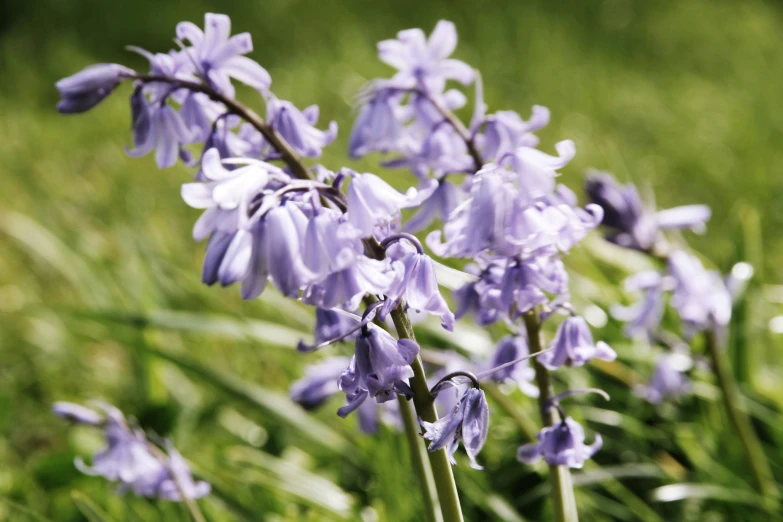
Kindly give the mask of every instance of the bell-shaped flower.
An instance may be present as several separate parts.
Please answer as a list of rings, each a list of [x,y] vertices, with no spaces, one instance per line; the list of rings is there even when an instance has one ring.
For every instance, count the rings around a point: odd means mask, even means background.
[[[503,307],[504,313],[513,319],[517,318],[522,314],[536,306],[547,303],[550,299],[544,292],[556,295],[567,294],[568,274],[561,260],[556,256],[542,254],[525,260],[521,260],[509,263],[499,284],[500,292],[499,300]]]
[[[419,420],[425,431],[423,437],[427,440],[431,441],[428,447],[429,452],[446,449],[452,465],[456,464],[454,455],[461,441],[470,460],[470,465],[475,469],[484,469],[476,462],[476,457],[486,441],[489,427],[489,408],[483,391],[479,389],[469,388],[449,414],[432,423]]]
[[[185,50],[198,75],[212,87],[229,98],[234,98],[235,91],[230,79],[233,78],[257,90],[265,90],[271,86],[271,78],[267,71],[256,62],[244,56],[253,50],[252,38],[248,32],[231,36],[231,22],[228,16],[222,14],[206,13],[203,31],[192,22],[182,22],[177,25],[176,32],[178,38],[191,44]]]
[[[516,383],[521,391],[528,396],[535,398],[539,397],[539,390],[535,384],[535,371],[527,361],[520,361],[512,365],[503,368],[490,374],[489,378],[497,382],[511,382]],[[511,335],[503,338],[499,341],[488,365],[489,369],[500,367],[508,363],[521,359],[529,354],[529,348],[525,337],[520,335]]]
[[[378,89],[367,102],[362,105],[353,127],[348,146],[350,157],[358,158],[374,151],[384,153],[400,150],[405,134],[404,121],[404,111],[400,105],[400,99],[402,95],[398,90],[390,89]]]
[[[195,141],[199,135],[199,130],[188,128],[181,116],[174,108],[164,103],[156,103],[152,107],[142,99],[134,102],[140,106],[134,109],[133,134],[135,148],[125,150],[131,157],[140,157],[146,155],[154,149],[156,163],[159,168],[165,168],[173,166],[181,156],[184,150],[182,146]]]
[[[270,278],[283,295],[293,298],[308,283],[315,277],[305,264],[302,255],[302,247],[308,223],[307,218],[299,207],[290,201],[269,211],[265,218],[266,224],[267,248],[272,258],[268,264]]]
[[[616,358],[616,354],[603,340],[595,343],[586,321],[581,316],[569,316],[559,327],[555,337],[549,347],[551,350],[539,356],[538,361],[547,368],[553,370],[565,365],[574,366],[581,366],[592,359],[596,358],[610,362]]]
[[[408,196],[397,191],[375,174],[366,173],[364,174],[355,174],[348,188],[347,200],[348,222],[364,237],[371,236],[376,226],[388,224],[398,216],[401,209],[410,204]]]
[[[267,100],[267,120],[270,126],[276,130],[298,153],[306,157],[320,157],[323,148],[333,142],[337,135],[338,127],[335,121],[329,123],[328,130],[324,131],[315,128],[319,115],[319,109],[317,105],[312,105],[301,111],[290,102],[278,99],[270,95]]]
[[[668,353],[659,357],[650,380],[646,385],[637,390],[641,396],[651,403],[658,404],[669,399],[675,399],[687,394],[691,389],[691,381],[685,373],[693,365],[689,356],[683,353]]]
[[[386,292],[387,300],[381,309],[380,316],[382,318],[393,310],[402,299],[410,309],[412,309],[441,317],[443,327],[449,331],[453,330],[455,319],[439,289],[433,260],[421,251],[411,249],[404,253],[400,258],[393,261],[392,269],[395,273],[394,281]]]
[[[348,368],[341,376],[339,382],[340,389],[346,394],[349,403],[338,410],[338,415],[343,418],[360,406],[367,397],[375,398],[379,404],[393,399],[398,392],[411,398],[412,394],[409,385],[404,381],[414,376],[410,365],[419,353],[419,346],[414,341],[407,339],[396,340],[383,330],[368,326],[358,336],[355,343],[355,351]]]
[[[463,138],[450,126],[441,122],[428,128],[422,140],[413,138],[406,140],[400,148],[403,157],[383,162],[383,166],[389,168],[402,168],[409,169],[413,174],[422,179],[426,179],[431,173],[435,178],[440,178],[448,174],[459,173],[470,173],[475,172],[474,161],[469,154]]]
[[[732,298],[718,272],[705,270],[698,258],[683,251],[677,250],[669,255],[669,272],[674,281],[674,289],[671,300],[671,304],[678,312],[684,324],[689,335],[712,328],[718,328],[725,327],[731,319],[732,307]]]
[[[497,161],[505,155],[511,153],[520,147],[535,147],[538,143],[538,138],[531,133],[546,126],[549,122],[550,112],[546,107],[538,106],[533,106],[531,119],[527,121],[523,120],[515,111],[500,111],[483,119],[481,123],[484,128],[483,132],[480,136],[481,143],[479,147],[483,158],[488,162]]]
[[[378,43],[378,52],[380,60],[399,70],[393,80],[402,87],[412,88],[418,87],[434,94],[441,94],[447,80],[455,80],[466,85],[472,82],[475,75],[473,69],[463,62],[448,58],[453,52],[457,43],[457,33],[453,23],[441,20],[437,24],[428,40],[421,29],[410,29],[399,32],[396,40],[386,40]]]
[[[506,259],[496,258],[490,260],[481,268],[475,265],[468,265],[466,271],[480,277],[477,281],[468,283],[452,293],[456,304],[455,318],[459,319],[470,314],[479,326],[488,326],[504,316],[503,307],[500,297],[502,293],[500,285],[505,273]]]
[[[437,181],[437,188],[427,197],[422,202],[417,213],[405,224],[404,231],[410,233],[415,233],[428,227],[435,219],[439,219],[445,222],[453,210],[458,206],[460,197],[457,187],[450,183],[445,179],[441,179]]]
[[[201,498],[209,494],[211,490],[210,484],[204,481],[198,481],[194,480],[191,472],[185,460],[179,452],[175,449],[171,443],[167,443],[166,447],[168,458],[166,465],[167,469],[167,477],[158,485],[158,495],[160,498],[172,501],[181,501],[185,498],[192,499],[196,499]]]
[[[314,330],[314,341],[312,345],[308,344],[303,340],[300,340],[297,346],[298,351],[303,352],[310,352],[315,350],[320,344],[334,339],[349,340],[355,339],[356,334],[349,333],[358,326],[360,319],[355,315],[333,309],[329,309],[320,307],[316,307],[316,320]]]
[[[575,155],[576,149],[572,140],[559,141],[555,146],[559,156],[552,156],[532,147],[520,147],[511,153],[508,160],[501,161],[502,164],[510,163],[513,170],[518,174],[520,191],[524,204],[529,204],[550,194],[554,191],[557,171],[567,165]]]
[[[289,393],[292,400],[308,410],[314,409],[322,405],[331,397],[339,392],[338,380],[350,362],[347,357],[331,357],[317,364],[307,367],[304,377],[293,384],[289,389]]]
[[[625,290],[629,292],[642,292],[642,298],[637,302],[627,307],[616,305],[611,308],[611,315],[619,320],[626,322],[625,333],[630,337],[642,336],[651,339],[658,332],[664,312],[665,280],[657,271],[651,270],[640,272],[629,277],[624,283]]]
[[[108,96],[124,78],[129,78],[135,75],[135,71],[118,64],[97,64],[88,67],[73,75],[58,81],[55,85],[61,98],[57,105],[57,110],[64,114],[80,113],[91,109]]]
[[[583,467],[584,461],[592,457],[602,446],[603,441],[599,434],[595,434],[595,441],[589,445],[584,444],[585,436],[582,426],[569,417],[567,417],[553,426],[543,428],[537,435],[538,442],[524,445],[519,448],[518,455],[518,460],[527,464],[535,463],[543,457],[548,465],[563,466],[579,469]]]
[[[82,424],[94,426],[98,426],[102,425],[104,421],[104,417],[92,409],[74,403],[62,402],[55,402],[52,407],[52,411],[56,416],[75,424]]]

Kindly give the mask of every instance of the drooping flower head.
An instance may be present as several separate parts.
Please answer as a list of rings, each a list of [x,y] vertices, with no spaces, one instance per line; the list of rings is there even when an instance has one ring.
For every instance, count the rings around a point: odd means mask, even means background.
[[[538,360],[544,366],[552,370],[559,368],[565,365],[574,366],[581,366],[595,357],[609,362],[616,358],[616,353],[603,341],[594,342],[589,328],[585,320],[579,316],[569,316],[559,327],[555,337],[550,345],[551,350],[541,355]]]
[[[582,426],[570,417],[567,417],[553,426],[543,428],[537,435],[538,442],[524,445],[519,448],[518,455],[518,460],[524,463],[531,464],[539,460],[543,457],[547,464],[551,465],[562,466],[579,469],[583,467],[584,461],[590,458],[602,447],[603,441],[599,434],[595,434],[595,441],[589,445],[584,444],[585,436]]]
[[[57,110],[64,114],[79,113],[90,110],[108,96],[119,84],[123,77],[132,77],[136,72],[119,64],[97,64],[88,67],[78,73],[58,81],[55,85],[61,98],[57,105]]]
[[[427,440],[431,441],[428,447],[429,451],[436,451],[440,449],[446,449],[452,464],[456,465],[454,455],[461,441],[470,460],[471,467],[475,469],[484,469],[476,462],[476,456],[481,450],[487,438],[489,423],[489,408],[483,391],[475,388],[469,388],[451,412],[434,423],[419,420],[425,431],[423,437]]]

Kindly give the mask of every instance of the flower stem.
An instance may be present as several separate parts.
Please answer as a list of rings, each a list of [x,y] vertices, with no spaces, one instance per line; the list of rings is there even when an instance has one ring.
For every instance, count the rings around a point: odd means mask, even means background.
[[[416,414],[410,403],[403,396],[398,396],[399,407],[409,445],[413,468],[419,479],[428,522],[444,522],[441,514],[437,492],[432,471],[427,460],[427,450],[421,441]]]
[[[750,465],[755,484],[768,501],[767,509],[773,509],[777,506],[778,498],[778,490],[762,446],[754,431],[746,410],[743,398],[729,366],[726,353],[717,334],[709,329],[706,333],[706,342],[708,351],[713,363],[714,371],[723,396],[728,415],[740,439]]]
[[[449,522],[464,522],[458,493],[451,465],[448,458],[446,450],[442,449],[432,452],[428,452],[429,460],[432,471],[444,521]],[[409,380],[414,393],[413,400],[416,412],[421,419],[428,422],[436,422],[438,417],[433,398],[430,394],[421,359],[418,355],[411,365],[415,376]],[[401,303],[391,314],[399,338],[415,340],[413,329],[408,316]],[[423,439],[419,444],[424,445]]]
[[[556,522],[578,522],[578,516],[571,477],[569,468],[565,466],[557,466],[549,465],[549,476],[553,506]],[[553,391],[549,371],[535,359],[533,363],[536,375],[536,381],[540,391],[539,400],[539,407],[542,421],[545,426],[552,426],[557,421],[555,411],[551,408],[550,400],[553,395]],[[530,353],[533,354],[541,351],[542,347],[539,316],[537,310],[533,309],[523,315],[527,333]]]

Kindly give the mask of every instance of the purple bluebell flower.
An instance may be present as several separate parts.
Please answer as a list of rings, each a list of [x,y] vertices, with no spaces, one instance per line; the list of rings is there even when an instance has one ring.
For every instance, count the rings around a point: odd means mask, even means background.
[[[421,29],[410,29],[399,32],[396,40],[386,40],[378,43],[378,52],[380,60],[400,70],[392,79],[398,85],[409,88],[418,87],[435,94],[442,93],[446,80],[455,80],[466,85],[473,81],[475,74],[472,68],[463,62],[447,58],[455,49],[457,42],[457,33],[453,23],[441,20],[437,24],[428,40]]]
[[[566,166],[575,155],[576,151],[573,141],[565,140],[554,145],[559,156],[552,156],[532,147],[520,147],[514,150],[507,158],[501,160],[501,164],[508,163],[519,176],[520,192],[525,204],[531,203],[552,193],[555,186],[556,171]]]
[[[366,398],[371,397],[381,404],[394,398],[397,393],[412,397],[412,392],[405,380],[413,377],[413,371],[410,365],[418,354],[420,348],[414,341],[407,339],[396,340],[383,330],[368,326],[356,338],[355,351],[348,368],[341,376],[339,382],[340,390],[346,394],[347,404],[338,410],[338,415],[344,418],[362,404]]]
[[[658,404],[668,399],[676,399],[690,392],[691,383],[685,372],[692,366],[691,358],[682,353],[668,353],[659,357],[650,380],[646,385],[637,390],[641,396],[651,403]]]
[[[531,119],[525,122],[515,111],[500,111],[485,118],[483,122],[484,128],[479,145],[482,155],[486,161],[496,161],[520,147],[535,147],[538,143],[538,138],[531,133],[544,127],[548,124],[550,116],[549,110],[545,107],[539,106],[533,106]]]
[[[650,270],[637,273],[627,279],[624,284],[625,290],[631,292],[642,292],[641,300],[627,307],[616,305],[612,307],[611,312],[616,319],[626,322],[625,332],[629,337],[644,336],[649,339],[654,337],[660,326],[664,311],[664,302],[667,280],[654,270]]]
[[[670,229],[688,229],[696,231],[703,230],[706,222],[710,217],[710,208],[703,205],[689,205],[656,212],[645,207],[635,186],[631,184],[620,186],[610,174],[601,172],[591,172],[586,179],[586,192],[591,201],[605,209],[602,224],[611,230],[607,236],[608,240],[624,247],[647,251],[651,250],[660,238],[660,231]]]
[[[403,155],[402,157],[383,162],[383,166],[390,168],[406,168],[420,178],[425,179],[430,173],[438,179],[446,174],[475,172],[474,161],[470,155],[463,139],[447,124],[441,122],[428,128],[422,139],[418,139],[413,135],[403,143],[399,150]]]
[[[721,328],[727,326],[731,318],[732,308],[732,298],[718,272],[705,270],[698,258],[683,251],[677,250],[669,255],[668,269],[674,283],[674,288],[671,299],[671,304],[678,312],[688,334],[706,330],[710,328]]]
[[[331,273],[324,278],[313,284],[308,286],[303,297],[303,302],[327,308],[341,306],[348,310],[356,310],[365,294],[384,294],[394,280],[394,275],[386,261],[380,261],[363,256],[357,256],[353,263],[337,271]]]
[[[502,291],[500,285],[505,273],[506,260],[501,258],[494,258],[483,264],[483,268],[477,265],[469,265],[465,268],[469,273],[473,273],[479,277],[478,281],[468,283],[453,292],[453,297],[456,303],[455,318],[460,319],[469,313],[479,326],[488,326],[504,316],[504,307],[501,300]]]
[[[406,253],[400,258],[393,261],[392,268],[396,275],[394,280],[386,292],[387,300],[381,311],[381,317],[391,312],[400,300],[404,300],[405,304],[412,309],[429,313],[440,317],[444,328],[450,331],[453,330],[455,319],[439,289],[433,260],[425,254],[419,251],[413,250]]]
[[[398,90],[390,89],[378,89],[367,102],[362,105],[354,125],[349,141],[348,149],[351,157],[357,158],[374,151],[385,153],[399,150],[403,142],[405,131],[403,122],[404,116],[404,111],[400,104],[401,94]]]
[[[292,202],[288,202],[269,211],[266,218],[267,249],[274,258],[274,262],[269,263],[268,267],[271,280],[284,296],[293,297],[315,277],[305,264],[302,255],[302,246],[308,223],[307,218],[300,208]]]
[[[308,410],[314,409],[322,405],[331,397],[339,392],[338,381],[350,361],[347,357],[332,357],[320,363],[307,367],[304,377],[291,385],[289,392],[292,400]]]
[[[595,441],[590,445],[584,445],[585,435],[582,426],[569,417],[567,417],[550,427],[545,427],[538,433],[537,438],[539,442],[527,444],[520,447],[518,453],[518,460],[527,464],[535,463],[543,457],[548,465],[565,466],[578,469],[582,468],[585,460],[591,458],[602,446],[603,441],[599,434],[595,434]]]
[[[436,189],[423,200],[418,211],[404,226],[404,231],[414,233],[426,228],[436,219],[445,221],[454,209],[458,206],[460,197],[457,187],[450,183],[445,179],[438,180]]]
[[[335,120],[329,123],[328,130],[324,131],[317,129],[314,125],[318,122],[319,110],[318,105],[312,105],[301,111],[290,102],[278,99],[270,94],[267,100],[267,121],[298,153],[306,157],[320,157],[322,148],[333,142],[337,135],[338,128]]]
[[[193,499],[201,498],[207,495],[211,492],[211,488],[210,484],[204,481],[198,481],[194,480],[191,472],[185,460],[182,456],[173,446],[170,442],[167,442],[166,447],[168,459],[166,463],[167,477],[162,481],[158,487],[158,497],[172,501],[183,501],[183,497]]]
[[[313,351],[322,343],[335,339],[354,340],[357,334],[348,334],[357,327],[360,321],[359,317],[349,313],[320,307],[316,307],[316,321],[314,329],[314,341],[313,345],[307,344],[304,340],[300,340],[297,346],[298,351],[303,352],[309,352]],[[344,370],[346,365],[342,365]]]
[[[229,17],[221,14],[206,13],[204,24],[204,31],[191,22],[182,22],[177,25],[176,32],[178,38],[192,45],[184,50],[198,75],[208,84],[226,96],[233,98],[235,90],[231,82],[233,78],[257,90],[267,90],[271,85],[271,78],[266,70],[253,60],[244,56],[253,50],[252,39],[249,33],[242,33],[231,36],[231,22]]]
[[[52,411],[55,415],[70,422],[77,424],[83,424],[95,426],[99,426],[103,424],[105,418],[94,410],[74,403],[60,401],[53,404]]]
[[[489,427],[489,408],[483,391],[479,389],[469,388],[451,412],[434,423],[419,421],[425,431],[423,437],[431,442],[428,447],[428,451],[436,451],[440,449],[446,449],[451,463],[455,465],[454,455],[461,441],[470,460],[470,465],[475,469],[484,469],[476,462],[476,457],[486,441]]]
[[[73,75],[58,81],[55,85],[61,98],[57,105],[57,110],[64,114],[80,113],[90,110],[108,96],[118,86],[122,79],[132,77],[136,72],[119,64],[97,64],[88,67]]]
[[[581,366],[592,359],[596,358],[610,362],[616,358],[616,354],[603,340],[595,343],[589,328],[584,319],[579,316],[569,316],[559,327],[555,337],[549,346],[551,350],[541,355],[537,360],[547,368],[553,370],[565,365],[574,366]]]
[[[348,189],[347,199],[348,217],[349,223],[365,237],[371,235],[376,226],[388,224],[398,216],[401,209],[409,204],[409,198],[396,190],[383,180],[374,174],[366,173],[364,174],[354,174]]]
[[[158,168],[167,168],[173,166],[181,154],[183,145],[194,142],[198,137],[199,131],[190,129],[183,120],[181,114],[165,103],[155,103],[153,107],[147,105],[138,109],[138,112],[134,118],[134,127],[133,132],[135,148],[125,150],[131,157],[141,157],[155,149],[155,158]]]
[[[550,298],[543,292],[559,295],[567,293],[568,275],[562,262],[557,256],[549,255],[540,255],[526,260],[513,261],[509,263],[499,284],[500,292],[499,299],[503,306],[504,314],[514,319],[536,306],[547,303]]]
[[[540,392],[534,383],[535,377],[535,371],[527,361],[521,361],[513,365],[508,366],[490,374],[489,378],[497,382],[511,382],[516,383],[521,391],[530,397],[537,398]],[[495,368],[519,359],[529,354],[529,348],[525,337],[521,335],[509,335],[499,341],[488,365],[490,369]]]

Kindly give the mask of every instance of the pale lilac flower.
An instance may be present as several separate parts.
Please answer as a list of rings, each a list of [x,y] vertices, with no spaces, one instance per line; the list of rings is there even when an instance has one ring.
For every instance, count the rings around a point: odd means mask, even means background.
[[[500,284],[505,273],[506,260],[502,258],[494,258],[482,265],[483,269],[475,265],[469,265],[466,269],[469,273],[473,273],[479,277],[479,281],[468,283],[453,292],[453,298],[457,304],[455,314],[458,320],[469,313],[479,326],[489,326],[505,315],[505,309],[501,299],[502,291]]]
[[[579,469],[583,467],[584,461],[590,458],[601,448],[603,441],[599,434],[595,434],[595,441],[590,445],[584,445],[585,435],[582,426],[571,418],[567,417],[553,426],[544,428],[538,433],[537,438],[539,442],[527,444],[520,447],[518,453],[518,460],[527,464],[535,463],[543,457],[547,464],[551,465],[562,466]]]
[[[381,311],[381,317],[391,312],[400,300],[404,300],[405,304],[412,309],[429,313],[440,317],[444,328],[449,331],[453,330],[455,319],[439,289],[433,259],[419,251],[408,252],[399,259],[393,261],[392,268],[396,275],[394,280],[386,292],[387,300]]]
[[[520,194],[523,199],[523,204],[529,204],[552,193],[555,187],[556,171],[566,166],[575,155],[576,149],[572,140],[559,141],[555,146],[558,156],[549,155],[532,147],[520,147],[516,149],[505,158],[500,160],[500,164],[509,164],[519,177]]]
[[[185,460],[179,452],[175,449],[171,443],[167,443],[166,446],[168,458],[166,465],[167,476],[158,487],[158,497],[172,501],[183,501],[183,497],[193,499],[201,498],[207,495],[211,492],[211,488],[210,484],[204,481],[195,481],[189,468]]]
[[[669,399],[676,399],[690,392],[691,382],[685,373],[692,365],[691,358],[682,353],[671,353],[660,356],[655,366],[650,382],[638,390],[639,394],[651,403],[657,404]]]
[[[490,374],[489,378],[497,382],[511,382],[516,383],[521,391],[530,397],[537,398],[540,392],[534,383],[535,377],[535,370],[529,365],[528,361],[521,361]],[[510,335],[500,339],[488,364],[489,369],[496,368],[529,355],[529,348],[525,337],[521,335]]]
[[[521,260],[509,263],[499,284],[500,292],[499,301],[502,305],[505,314],[514,319],[536,306],[547,303],[550,299],[544,292],[556,295],[567,294],[568,275],[562,262],[558,257],[550,255],[540,255],[523,261]]]
[[[481,389],[469,388],[449,414],[435,422],[431,423],[419,420],[425,431],[423,437],[431,442],[428,447],[428,451],[436,451],[440,449],[446,449],[451,463],[455,465],[454,455],[461,441],[470,460],[470,465],[475,469],[484,469],[476,462],[476,457],[486,441],[489,427],[489,410],[484,393]]]
[[[437,187],[421,204],[418,211],[404,226],[404,231],[414,233],[426,228],[437,218],[444,222],[454,209],[458,206],[460,197],[457,187],[450,183],[445,179],[441,179],[437,181]]]
[[[616,305],[611,308],[612,316],[619,320],[626,322],[625,332],[629,337],[644,336],[649,339],[654,337],[660,326],[664,311],[665,292],[667,284],[667,280],[654,270],[650,270],[637,273],[625,280],[624,286],[626,291],[633,292],[642,292],[642,299],[627,307]]]
[[[367,173],[363,174],[355,174],[348,188],[347,200],[348,204],[348,222],[365,237],[371,235],[376,226],[385,225],[396,219],[401,209],[410,203],[409,198],[404,194],[400,193],[379,177],[373,174]]]
[[[276,130],[298,153],[306,157],[320,157],[322,148],[333,142],[337,135],[338,127],[335,121],[329,123],[328,130],[324,131],[315,128],[319,115],[319,109],[317,105],[312,105],[301,111],[288,101],[280,100],[270,95],[267,99],[267,120],[270,126]]]
[[[80,113],[91,109],[108,96],[124,78],[135,76],[135,71],[117,64],[97,64],[88,67],[73,75],[58,81],[55,85],[61,98],[57,105],[57,110],[64,114]]]
[[[732,298],[719,274],[714,271],[707,271],[696,257],[678,249],[669,255],[669,272],[674,281],[674,288],[671,300],[671,304],[678,312],[689,334],[713,328],[725,327],[731,319],[732,305]]]
[[[166,168],[174,165],[183,152],[182,146],[195,141],[198,137],[199,130],[188,128],[180,114],[164,102],[147,105],[143,98],[135,100],[139,105],[134,116],[133,133],[135,149],[125,149],[131,157],[141,157],[155,149],[155,158],[158,168]]]
[[[471,173],[475,171],[474,162],[470,155],[463,139],[447,124],[441,122],[428,129],[423,139],[418,140],[413,136],[400,147],[400,151],[405,156],[383,162],[383,166],[389,168],[406,168],[419,178],[426,178],[430,173],[437,178],[454,173]]]
[[[473,81],[475,75],[473,69],[463,62],[447,58],[455,49],[457,42],[457,34],[453,23],[440,20],[428,40],[421,29],[410,29],[399,32],[396,40],[386,40],[378,43],[378,52],[380,60],[400,70],[392,79],[398,85],[409,88],[418,87],[435,94],[441,93],[447,80],[455,80],[467,85]]]
[[[360,319],[352,314],[331,309],[316,307],[316,321],[314,329],[314,340],[313,344],[307,344],[304,340],[300,340],[297,346],[298,351],[303,352],[309,352],[313,351],[322,343],[335,339],[354,340],[357,334],[348,334],[358,326]],[[346,365],[343,365],[342,372]]]
[[[616,358],[616,354],[603,340],[595,343],[589,328],[584,319],[579,316],[569,316],[559,327],[555,337],[550,345],[551,351],[542,354],[537,360],[547,368],[553,370],[565,365],[574,366],[581,366],[592,359],[596,358],[610,362]]]
[[[249,33],[243,33],[231,36],[231,22],[229,17],[221,14],[207,13],[205,16],[204,31],[191,22],[182,22],[177,25],[176,32],[178,38],[191,44],[185,51],[199,76],[208,84],[226,96],[233,98],[235,90],[231,82],[231,77],[258,90],[267,90],[271,84],[271,78],[266,70],[253,60],[243,56],[253,50],[252,39]]]
[[[483,119],[484,130],[480,137],[480,143],[479,148],[483,157],[487,162],[496,161],[520,147],[535,147],[538,143],[538,138],[531,133],[544,127],[548,124],[550,116],[549,110],[545,107],[539,106],[533,106],[531,119],[527,121],[523,120],[515,111],[500,111]]]
[[[292,384],[289,391],[292,400],[308,410],[314,409],[322,405],[331,397],[339,392],[338,381],[348,365],[350,361],[347,357],[332,357],[320,363],[307,367],[304,377]]]
[[[413,377],[413,371],[410,365],[419,352],[419,347],[414,341],[406,339],[395,340],[386,332],[375,327],[368,327],[356,338],[355,351],[348,368],[341,376],[339,382],[340,389],[346,394],[347,404],[338,410],[338,415],[344,418],[361,405],[368,396],[380,403],[392,400],[398,392],[411,398],[412,392],[405,380]]]
[[[288,202],[269,211],[265,219],[266,223],[267,247],[274,260],[268,266],[271,280],[282,294],[289,297],[297,296],[300,290],[315,277],[307,267],[302,259],[302,247],[308,222],[306,217],[300,208],[292,202]]]
[[[379,89],[370,100],[363,104],[356,119],[349,141],[348,149],[351,157],[357,158],[374,151],[385,153],[398,150],[401,146],[405,131],[403,123],[404,116],[400,101],[402,95],[399,91],[391,89]]]
[[[651,250],[659,239],[661,230],[674,229],[690,229],[698,232],[704,230],[706,221],[710,218],[710,208],[704,205],[689,205],[656,212],[645,207],[635,186],[631,183],[621,187],[610,174],[601,172],[590,172],[586,182],[586,191],[591,201],[605,209],[602,224],[611,230],[606,239],[621,246],[646,251]]]
[[[92,409],[76,404],[68,402],[55,402],[52,407],[52,412],[59,417],[75,424],[83,424],[95,426],[103,425],[104,417]]]

